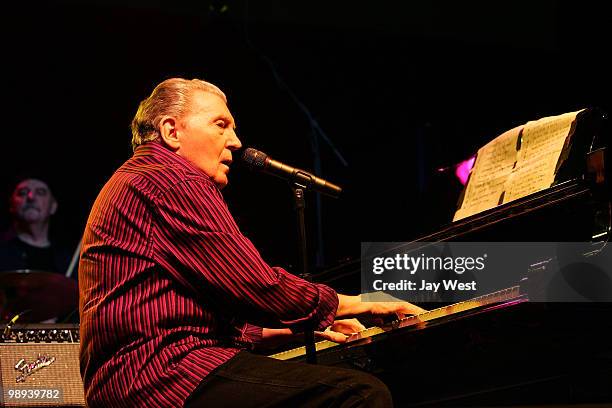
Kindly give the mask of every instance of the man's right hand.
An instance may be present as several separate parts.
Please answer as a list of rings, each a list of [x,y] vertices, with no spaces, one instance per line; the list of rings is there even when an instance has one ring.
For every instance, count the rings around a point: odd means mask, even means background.
[[[351,334],[357,333],[366,329],[358,320],[353,318],[354,319],[343,319],[337,320],[323,332],[315,331],[315,335],[317,339],[328,340],[338,343],[343,343],[347,341]]]
[[[340,318],[366,316],[375,318],[395,314],[398,318],[402,318],[406,315],[417,315],[427,311],[408,302],[397,301],[389,302],[362,302],[360,296],[350,296],[338,294],[339,302],[336,317]]]

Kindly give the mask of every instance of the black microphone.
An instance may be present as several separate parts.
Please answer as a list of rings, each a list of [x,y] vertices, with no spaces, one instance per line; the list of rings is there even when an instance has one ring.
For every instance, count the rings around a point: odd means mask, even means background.
[[[306,171],[293,167],[272,159],[262,152],[252,148],[246,148],[243,153],[241,159],[245,163],[252,169],[260,171],[285,179],[306,189],[316,191],[334,198],[338,197],[342,191],[342,188],[330,182],[320,178]]]

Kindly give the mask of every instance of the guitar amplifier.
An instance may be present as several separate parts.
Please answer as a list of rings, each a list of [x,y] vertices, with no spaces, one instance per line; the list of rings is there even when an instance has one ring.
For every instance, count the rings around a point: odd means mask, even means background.
[[[79,334],[78,325],[22,325],[0,332],[0,407],[85,407],[84,392],[79,367]]]

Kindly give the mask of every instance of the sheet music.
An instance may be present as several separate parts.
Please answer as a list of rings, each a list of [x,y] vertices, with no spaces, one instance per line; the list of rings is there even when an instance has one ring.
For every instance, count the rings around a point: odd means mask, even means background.
[[[471,171],[470,178],[464,196],[462,206],[455,214],[453,221],[469,216],[493,207],[499,204],[501,196],[504,191],[505,184],[515,164],[517,155],[517,141],[523,126],[519,126],[504,133],[479,149],[474,166]]]
[[[509,130],[479,149],[476,161],[471,173],[462,204],[455,214],[453,221],[458,220],[550,187],[554,181],[564,147],[567,146],[575,127],[575,119],[582,110],[556,116],[543,118]]]
[[[504,203],[523,197],[551,186],[554,181],[559,159],[563,148],[573,133],[572,126],[579,111],[552,117],[544,118],[537,121],[528,122],[525,126],[522,135],[522,144],[517,156],[517,165],[508,179],[505,189]]]

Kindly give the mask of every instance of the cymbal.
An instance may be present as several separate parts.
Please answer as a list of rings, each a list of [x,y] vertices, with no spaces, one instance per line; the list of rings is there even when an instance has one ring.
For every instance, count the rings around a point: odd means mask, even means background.
[[[26,311],[19,319],[19,323],[40,322],[56,317],[63,317],[78,307],[78,289],[77,282],[61,274],[45,271],[28,269],[0,272],[0,320],[8,321],[17,314]]]

